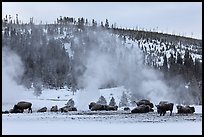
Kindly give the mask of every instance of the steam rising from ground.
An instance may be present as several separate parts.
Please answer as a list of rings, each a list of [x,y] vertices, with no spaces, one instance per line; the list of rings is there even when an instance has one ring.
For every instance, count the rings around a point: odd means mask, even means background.
[[[8,48],[3,47],[2,50],[2,106],[7,106],[9,105],[11,107],[19,101],[23,99],[27,98],[26,95],[25,90],[23,86],[17,84],[17,82],[24,72],[23,65],[19,56]]]
[[[161,73],[154,70],[143,64],[143,54],[138,47],[137,43],[131,44],[126,43],[115,35],[113,35],[107,32],[102,31],[97,33],[97,35],[91,32],[88,35],[90,39],[97,41],[97,44],[93,46],[89,52],[88,56],[83,58],[86,70],[83,76],[79,78],[79,83],[85,88],[84,93],[87,92],[88,94],[83,96],[83,98],[79,98],[79,105],[81,101],[82,102],[90,103],[92,101],[96,101],[99,97],[98,89],[104,85],[114,81],[117,86],[124,86],[127,90],[131,91],[132,96],[132,100],[136,100],[145,98],[149,99],[155,103],[157,103],[162,100],[174,101],[169,94],[171,90],[162,80],[163,75]],[[85,96],[93,96],[91,97],[85,98]],[[95,100],[92,99],[95,98]]]

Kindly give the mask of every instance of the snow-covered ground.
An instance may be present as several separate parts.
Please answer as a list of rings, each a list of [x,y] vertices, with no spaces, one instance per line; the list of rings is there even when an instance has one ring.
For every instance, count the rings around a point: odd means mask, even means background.
[[[53,112],[37,113],[36,110],[45,106],[50,110],[51,106],[58,105],[59,108],[64,106],[71,97],[74,100],[77,108],[77,97],[80,92],[76,92],[73,96],[72,92],[66,89],[59,90],[44,90],[41,96],[37,97],[33,96],[31,90],[29,93],[31,97],[25,100],[32,102],[33,114],[27,112],[16,114],[2,114],[2,135],[15,135],[19,134],[38,135],[66,135],[70,134],[79,135],[79,134],[86,135],[84,134],[93,135],[136,135],[176,135],[202,135],[202,106],[195,106],[195,114],[182,115],[176,114],[176,108],[174,108],[173,115],[169,117],[169,112],[164,116],[160,116],[155,112],[157,111],[144,114],[131,114],[130,111],[125,111],[121,108],[118,109],[118,111],[88,111],[88,103],[83,106],[87,106],[84,110],[80,110],[66,113],[57,112]],[[99,90],[99,95],[103,95],[108,103],[112,96],[115,98],[117,105],[118,103],[123,91],[126,90],[122,87],[116,88]],[[4,110],[8,110],[12,108],[13,104],[3,104],[2,109]],[[131,109],[134,107],[130,107]]]

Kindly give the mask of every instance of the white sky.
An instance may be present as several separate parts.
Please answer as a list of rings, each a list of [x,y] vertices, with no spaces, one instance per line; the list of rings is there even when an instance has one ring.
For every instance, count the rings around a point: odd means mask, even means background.
[[[74,17],[76,19],[80,17],[86,18],[91,22],[92,19],[96,19],[99,24],[101,21],[105,22],[105,19],[108,19],[110,24],[116,23],[118,27],[131,28],[138,26],[141,28],[150,29],[157,28],[161,31],[166,32],[171,34],[173,33],[188,36],[200,39],[202,39],[202,2],[2,2],[2,18],[4,18],[6,14],[15,17],[15,14],[19,14],[19,19],[25,22],[29,21],[30,17],[34,17],[34,22],[39,23],[40,21],[53,23],[56,19],[62,16]]]

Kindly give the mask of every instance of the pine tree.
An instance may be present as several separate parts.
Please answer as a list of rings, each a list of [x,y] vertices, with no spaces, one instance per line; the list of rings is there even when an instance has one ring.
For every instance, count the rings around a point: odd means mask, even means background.
[[[116,106],[116,103],[114,97],[112,97],[109,103],[110,106]]]
[[[42,86],[38,83],[33,85],[34,89],[34,95],[37,97],[41,95],[42,93]]]
[[[163,60],[164,58],[163,67],[163,71],[166,72],[168,71],[168,67],[167,58],[165,54],[164,56]]]
[[[128,103],[127,94],[126,96],[125,92],[123,92],[119,103],[119,107],[129,106],[129,101]]]
[[[103,22],[101,20],[101,27],[104,28]]]
[[[109,29],[107,28],[109,28],[109,23],[107,18],[106,20],[105,24],[105,28]]]
[[[183,64],[183,60],[180,53],[178,51],[177,53],[177,64],[181,64],[182,65]]]
[[[71,99],[73,98],[69,99],[66,105],[70,107],[74,107],[75,103],[73,99]]]
[[[107,102],[105,98],[103,97],[105,96],[100,96],[99,101],[98,99],[97,103],[105,105],[107,105]]]

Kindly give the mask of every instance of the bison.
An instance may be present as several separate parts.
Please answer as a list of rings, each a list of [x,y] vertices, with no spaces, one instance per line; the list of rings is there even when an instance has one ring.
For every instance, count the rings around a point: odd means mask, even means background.
[[[180,113],[187,113],[185,114],[190,113],[194,113],[195,112],[195,108],[194,107],[186,106],[177,105],[177,107],[178,113],[177,111],[178,115]]]
[[[105,108],[107,111],[112,110],[113,110],[113,111],[118,109],[118,106],[105,105]]]
[[[110,110],[117,110],[118,106],[114,106],[101,104],[93,102],[92,101],[89,105],[89,109],[92,111],[103,110],[109,111]]]
[[[131,109],[128,107],[124,107],[123,111],[124,110],[125,111],[129,111]]]
[[[149,105],[145,105],[143,104],[138,106],[132,110],[131,109],[131,113],[144,113],[153,112],[154,111]]]
[[[159,116],[163,115],[163,117],[166,113],[166,111],[170,111],[170,117],[172,114],[174,104],[172,103],[168,103],[168,101],[160,101],[159,105],[155,105],[157,108],[157,112],[161,115]]]
[[[7,111],[2,111],[2,114],[8,114],[10,112],[6,110]]]
[[[24,112],[20,109],[14,108],[12,109],[11,110],[10,108],[9,113],[22,113]]]
[[[149,105],[152,109],[154,107],[153,103],[150,102],[150,101],[146,99],[141,99],[143,100],[140,100],[134,103],[138,104],[136,105],[139,106],[144,104],[145,105]]]
[[[13,113],[23,113],[24,111],[24,109],[28,109],[28,113],[31,112],[32,114],[32,107],[31,109],[32,103],[23,101],[22,101],[20,102],[19,102],[15,105],[14,105],[13,109],[10,110],[12,114]]]
[[[75,107],[69,106],[65,106],[61,108],[58,110],[61,112],[76,111],[77,111],[77,108]]]
[[[54,106],[52,106],[50,110],[52,112],[58,112],[58,106],[56,105]]]
[[[106,109],[105,105],[99,104],[100,103],[91,102],[89,105],[89,109],[92,111],[102,110],[106,110]]]
[[[42,108],[36,111],[39,112],[46,112],[47,111],[47,107],[44,107]]]

